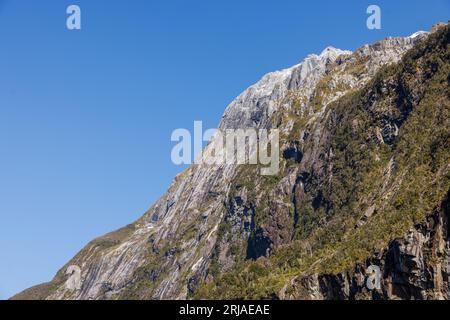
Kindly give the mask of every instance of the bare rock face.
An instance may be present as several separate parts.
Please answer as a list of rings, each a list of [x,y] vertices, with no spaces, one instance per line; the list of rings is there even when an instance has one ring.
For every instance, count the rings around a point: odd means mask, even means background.
[[[352,191],[340,177],[344,169],[338,161],[343,143],[350,145],[351,139],[335,145],[331,144],[342,123],[348,123],[348,136],[359,137],[365,133],[367,139],[360,148],[377,145],[373,160],[384,163],[388,148],[398,142],[399,131],[416,105],[424,96],[421,85],[426,79],[417,79],[417,88],[409,91],[392,76],[381,86],[375,86],[364,95],[365,106],[376,125],[372,131],[360,116],[348,119],[338,114],[334,108],[356,92],[372,84],[386,66],[399,64],[408,51],[426,42],[430,34],[418,33],[406,38],[389,38],[351,52],[328,47],[319,55],[310,55],[301,63],[288,69],[268,74],[237,97],[225,110],[219,129],[256,128],[281,130],[281,172],[277,177],[265,178],[256,175],[254,169],[247,166],[226,165],[220,166],[193,165],[175,179],[166,194],[141,218],[129,226],[93,241],[62,268],[51,282],[25,291],[13,298],[20,299],[182,299],[195,297],[226,274],[235,272],[252,261],[271,260],[286,246],[299,242],[303,252],[313,252],[313,244],[320,236],[321,230],[333,224],[333,213],[342,197],[334,195],[341,190],[351,197]],[[366,257],[367,264],[355,263],[353,270],[332,275],[313,273],[290,277],[281,290],[269,296],[286,299],[353,299],[368,298],[405,299],[448,298],[449,251],[448,232],[448,201],[432,219],[417,226],[405,237],[392,239],[388,247],[377,255]],[[360,217],[349,219],[352,229],[361,230],[370,226],[383,210],[382,197],[389,198],[402,186],[403,177],[398,177],[396,160],[392,159],[378,169],[383,174],[379,188],[358,199],[350,209],[364,208]],[[381,289],[373,293],[365,289],[366,269],[373,262],[380,266],[383,273]],[[74,265],[81,269],[81,287],[77,291],[65,284],[71,276],[66,273],[67,268]],[[440,166],[435,176],[440,178],[446,174]],[[240,298],[231,292],[221,298]],[[390,101],[391,93],[403,101]],[[351,228],[344,223],[341,228]],[[311,267],[319,263],[312,261]]]

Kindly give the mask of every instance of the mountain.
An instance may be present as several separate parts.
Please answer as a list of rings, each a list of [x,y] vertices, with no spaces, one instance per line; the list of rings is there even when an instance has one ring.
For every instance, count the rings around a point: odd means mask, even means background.
[[[139,220],[119,230],[92,241],[59,271],[51,282],[25,290],[11,299],[268,299],[450,299],[450,251],[449,226],[450,166],[450,74],[449,25],[439,24],[430,32],[419,32],[407,38],[388,38],[352,52],[328,47],[319,55],[310,55],[301,63],[288,69],[268,74],[236,98],[226,109],[219,129],[255,128],[280,130],[280,173],[276,176],[259,175],[260,165],[192,165],[175,179],[166,194]],[[365,280],[374,266],[380,270],[380,287],[370,291]],[[79,267],[81,279],[80,288],[68,284],[67,268]]]

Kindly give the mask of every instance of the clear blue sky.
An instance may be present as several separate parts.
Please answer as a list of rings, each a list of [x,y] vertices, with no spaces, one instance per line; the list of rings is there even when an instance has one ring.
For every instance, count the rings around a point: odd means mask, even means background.
[[[172,179],[181,169],[170,162],[170,134],[174,128],[192,128],[194,120],[203,120],[207,127],[216,127],[227,104],[237,95],[267,72],[290,66],[297,63],[310,53],[318,53],[328,45],[350,50],[390,35],[406,36],[420,29],[428,29],[436,22],[449,20],[450,0],[406,1],[293,1],[233,0],[214,1],[132,0],[128,1],[104,0],[0,0],[0,298],[6,298],[29,286],[50,280],[58,269],[89,241],[96,237],[134,221],[165,191]],[[81,5],[82,13],[82,31],[68,31],[65,27],[66,9],[69,4]],[[373,2],[382,8],[382,30],[372,32],[366,28],[366,7]]]

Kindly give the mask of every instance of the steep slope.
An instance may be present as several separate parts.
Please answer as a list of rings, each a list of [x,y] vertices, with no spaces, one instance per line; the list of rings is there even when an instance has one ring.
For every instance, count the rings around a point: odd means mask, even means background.
[[[270,239],[276,246],[285,241],[292,233],[297,240],[280,246],[270,257],[244,263],[232,271],[203,286],[195,297],[236,298],[365,299],[372,298],[397,299],[422,299],[449,298],[449,278],[450,244],[448,236],[449,193],[450,183],[450,118],[449,83],[450,77],[449,26],[440,29],[405,55],[401,62],[383,68],[361,89],[351,91],[328,105],[319,119],[305,121],[300,118],[299,143],[302,154],[300,164],[293,163],[284,174],[285,178],[268,194],[268,207],[259,234]],[[369,291],[366,286],[366,271],[370,265],[378,266],[382,273],[380,290]],[[283,233],[289,225],[289,212],[293,218],[294,227]],[[276,199],[285,199],[285,207]]]
[[[320,55],[310,55],[300,64],[285,70],[269,74],[245,91],[227,107],[219,128],[278,128],[281,132],[282,161],[280,174],[275,177],[259,176],[257,166],[215,166],[193,165],[175,179],[168,191],[141,219],[122,229],[91,242],[56,274],[50,283],[31,288],[18,295],[14,299],[168,299],[192,297],[209,298],[354,298],[347,289],[352,278],[364,271],[364,263],[378,250],[379,261],[385,261],[391,249],[385,249],[390,241],[407,233],[416,224],[422,224],[424,230],[437,230],[435,225],[427,224],[426,217],[433,214],[444,217],[448,207],[444,199],[449,187],[449,80],[448,25],[430,34],[420,33],[408,38],[389,38],[351,52],[327,47]],[[67,268],[73,264],[81,268],[81,287],[78,291],[67,286]],[[441,239],[448,253],[448,240],[441,230]],[[447,255],[439,253],[439,263],[448,262]],[[440,230],[447,226],[443,217]],[[420,270],[428,273],[428,264]],[[352,287],[353,292],[364,290]]]

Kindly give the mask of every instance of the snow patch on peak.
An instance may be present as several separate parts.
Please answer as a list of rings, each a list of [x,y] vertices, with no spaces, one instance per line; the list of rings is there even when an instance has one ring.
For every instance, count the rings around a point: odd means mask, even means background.
[[[335,61],[340,55],[347,54],[352,54],[352,52],[338,49],[331,47],[326,47],[320,55],[315,54],[309,55],[300,63],[289,68],[269,73],[263,76],[258,82],[251,86],[243,92],[227,107],[221,123],[220,127],[235,128],[245,127],[266,121],[271,113],[278,108],[278,103],[288,90],[295,88],[302,88],[307,95],[312,92],[316,84],[326,71],[329,63]]]
[[[334,47],[330,46],[327,46],[319,55],[315,54],[311,54],[306,57],[305,61],[313,59],[320,60],[331,58],[334,59],[341,55],[346,54],[352,54],[352,51],[338,49]]]
[[[302,64],[299,64],[292,67],[277,71],[268,73],[262,77],[259,81],[250,87],[239,96],[242,98],[250,93],[254,96],[262,97],[270,95],[274,91],[276,87],[284,84],[289,79],[292,74],[293,70]]]
[[[425,35],[429,33],[424,31],[423,31],[420,31],[416,32],[407,38],[414,39],[422,35]]]
[[[332,57],[336,57],[343,54],[350,54],[353,52],[351,51],[345,50],[341,50],[331,46],[329,46],[323,50],[319,56],[320,57],[326,57],[324,58]]]
[[[241,94],[245,95],[249,90],[254,91],[258,91],[259,96],[266,96],[272,93],[276,86],[281,85],[287,85],[286,81],[289,80],[293,72],[301,68],[302,77],[306,77],[308,73],[319,65],[325,60],[335,60],[339,56],[345,54],[352,54],[352,51],[342,50],[329,46],[322,51],[320,55],[312,54],[308,55],[302,62],[289,68],[284,69],[266,74],[256,83]]]

